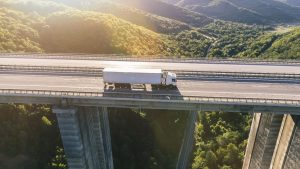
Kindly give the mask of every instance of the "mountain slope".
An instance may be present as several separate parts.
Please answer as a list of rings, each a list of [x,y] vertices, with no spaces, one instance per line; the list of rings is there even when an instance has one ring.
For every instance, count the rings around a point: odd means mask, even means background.
[[[201,0],[197,1],[193,0],[182,0],[177,4],[183,7],[187,8],[193,11],[205,14],[214,18],[240,22],[253,24],[254,23],[262,24],[271,23],[279,23],[300,22],[300,8],[287,5],[287,4],[272,0],[250,0],[252,1],[244,0]]]
[[[135,24],[139,25],[156,32],[163,33],[174,33],[190,29],[190,26],[185,23],[175,20],[156,15],[143,11],[138,9],[115,3],[109,2],[96,2],[96,3],[89,7],[89,9],[94,11],[111,14]]]
[[[249,1],[233,0],[229,0],[233,3],[239,6],[239,7],[246,8],[257,13],[258,13],[263,16],[269,20],[273,20],[276,22],[284,22],[299,21],[300,17],[300,8],[296,8],[283,3],[278,2],[273,0],[255,0]]]
[[[97,1],[92,4],[86,5],[81,5],[74,3],[70,3],[66,2],[63,4],[58,1],[54,0],[53,1],[47,0],[0,0],[0,6],[1,6],[15,10],[19,10],[27,13],[31,13],[35,12],[41,15],[46,16],[52,13],[61,11],[78,9],[85,10],[88,8],[89,10],[104,13],[112,14],[119,18],[126,20],[137,25],[142,26],[153,31],[160,33],[172,33],[179,32],[183,30],[189,30],[190,26],[182,22],[175,20],[163,17],[148,13],[147,12],[119,4],[105,1]],[[69,3],[73,6],[68,6]]]
[[[194,11],[206,14],[207,15],[215,18],[229,21],[242,22],[251,23],[249,24],[256,23],[261,24],[267,21],[266,20],[263,16],[262,16],[257,13],[255,13],[244,8],[241,8],[228,1],[217,1],[217,2],[210,4],[206,6],[202,6],[198,5],[194,6],[188,6],[188,8]]]
[[[62,8],[56,8],[59,4],[51,3],[48,9],[44,10],[45,6],[49,1],[42,2],[33,0],[27,1],[8,1],[4,4],[12,9],[19,9],[27,13],[28,17],[37,16],[40,20],[38,25],[29,28],[35,31],[37,37],[35,40],[38,46],[46,52],[97,53],[118,53],[134,55],[161,55],[186,56],[201,57],[206,55],[206,51],[212,41],[206,37],[210,34],[204,35],[202,31],[197,31],[185,24],[177,21],[149,14],[139,10],[118,5],[116,9],[118,16],[124,11],[124,18],[130,20],[130,15],[134,15],[134,12],[140,13],[141,25],[145,25],[144,27],[138,26],[114,16],[98,12],[89,12],[77,10],[71,7],[62,5]],[[144,18],[147,22],[157,24],[155,28],[162,28],[156,31],[167,31],[164,33],[172,33],[169,35],[159,34],[147,29],[147,25],[142,22]],[[106,5],[98,10],[98,5],[95,5],[94,11],[103,11],[109,14],[110,10],[105,11]],[[153,16],[158,17],[151,21],[148,20]],[[32,3],[34,5],[28,10],[28,5]],[[164,22],[167,27],[163,29]],[[115,8],[109,4],[108,7]],[[139,22],[136,19],[134,23]],[[181,30],[187,30],[181,33]],[[133,20],[138,17],[134,16]],[[81,8],[78,4],[77,8]]]
[[[176,20],[189,24],[193,26],[200,27],[208,24],[214,21],[210,18],[202,14],[198,13],[176,6],[157,0],[114,0],[112,1],[116,2],[143,10],[157,15]]]
[[[298,6],[300,7],[300,1],[298,0],[276,0],[278,1],[289,4],[289,5]]]
[[[166,48],[163,40],[163,36],[141,27],[135,25],[120,19],[112,15],[98,13],[94,12],[76,11],[69,11],[63,12],[56,13],[48,17],[45,22],[46,26],[41,31],[41,46],[48,52],[97,53],[117,53],[141,55],[163,54]]]

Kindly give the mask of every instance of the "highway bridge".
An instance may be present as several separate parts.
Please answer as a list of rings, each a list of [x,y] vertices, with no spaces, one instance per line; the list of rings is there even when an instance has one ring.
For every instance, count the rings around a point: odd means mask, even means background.
[[[192,149],[194,125],[197,120],[197,112],[206,111],[245,112],[255,113],[243,168],[269,168],[270,166],[282,168],[299,164],[297,161],[300,157],[293,154],[289,156],[290,152],[297,152],[297,145],[298,118],[300,107],[300,63],[296,61],[263,61],[219,60],[148,58],[142,58],[104,55],[54,54],[0,54],[0,103],[25,103],[48,104],[54,105],[53,110],[57,115],[60,129],[68,161],[69,168],[113,168],[113,159],[111,150],[107,107],[150,109],[161,109],[186,110],[190,112],[188,125],[180,152],[177,168],[182,169],[187,168]],[[146,90],[137,88],[121,89],[110,87],[104,87],[101,70],[106,67],[163,68],[162,69],[176,72],[178,76],[178,85],[176,89],[154,89],[146,85]],[[285,139],[286,144],[282,144],[281,139]],[[291,127],[292,133],[286,128]],[[276,159],[281,159],[279,163]]]

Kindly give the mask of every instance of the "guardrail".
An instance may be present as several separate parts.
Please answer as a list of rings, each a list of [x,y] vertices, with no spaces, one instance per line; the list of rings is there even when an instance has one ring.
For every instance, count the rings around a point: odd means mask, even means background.
[[[29,58],[52,59],[56,59],[79,60],[94,60],[117,61],[127,61],[150,62],[160,62],[195,63],[219,64],[261,64],[284,65],[300,65],[300,60],[291,60],[269,59],[255,59],[251,58],[251,59],[247,58],[243,59],[233,58],[207,58],[209,59],[199,57],[195,57],[191,58],[192,57],[170,56],[164,56],[160,55],[156,56],[150,55],[141,55],[143,56],[136,55],[132,55],[110,54],[81,54],[75,53],[53,54],[31,53],[32,54],[26,53],[27,54],[21,53],[0,53],[0,56],[4,57],[21,58]]]
[[[187,71],[169,70],[165,71],[171,71],[176,73],[178,79],[191,79],[212,78],[216,78],[247,79],[255,79],[288,80],[300,81],[300,74],[287,74],[267,73],[263,73],[241,72],[225,72],[203,71]],[[0,72],[9,72],[32,73],[47,73],[51,74],[51,73],[71,75],[77,74],[91,76],[102,76],[103,68],[97,67],[67,67],[45,66],[40,66],[20,65],[0,65]]]
[[[103,68],[89,67],[68,67],[48,66],[40,66],[20,65],[0,65],[0,72],[11,72],[30,73],[50,73],[71,74],[81,74],[98,76],[102,75],[102,72]]]
[[[188,78],[192,77],[203,78],[227,78],[246,79],[266,79],[285,80],[295,80],[300,81],[300,74],[292,74],[272,73],[263,73],[243,72],[223,72],[205,71],[173,71],[176,72],[178,78]]]
[[[183,101],[196,103],[231,104],[242,105],[240,104],[253,105],[260,105],[281,106],[300,107],[300,100],[273,99],[261,98],[242,98],[220,97],[194,96],[184,96],[168,94],[158,94],[136,93],[114,92],[85,92],[63,91],[39,90],[31,90],[9,89],[0,89],[0,97],[9,95],[10,96],[32,96],[47,97],[72,98],[93,99],[116,98],[148,100],[155,100],[178,101]]]

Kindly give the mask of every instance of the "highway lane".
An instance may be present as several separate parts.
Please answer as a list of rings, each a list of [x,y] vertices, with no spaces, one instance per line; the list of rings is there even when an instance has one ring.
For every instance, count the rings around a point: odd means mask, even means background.
[[[8,88],[17,89],[40,90],[66,91],[90,92],[99,92],[103,91],[103,84],[102,80],[98,77],[73,76],[68,76],[46,75],[35,75],[13,74],[0,74],[0,89],[4,89]]]
[[[150,86],[147,87],[148,91],[143,91],[137,90],[131,91],[127,89],[116,90],[119,92],[123,92],[130,93],[135,92],[159,94],[181,95],[186,96],[197,96],[220,97],[254,98],[271,99],[287,99],[300,100],[300,85],[296,84],[265,83],[243,82],[210,81],[192,80],[178,80],[178,90],[169,90],[151,91]],[[16,89],[39,90],[67,91],[86,92],[104,92],[104,85],[101,77],[69,76],[35,75],[13,74],[0,74],[0,89]],[[113,90],[109,90],[111,93]]]
[[[118,67],[122,68],[122,67],[145,68],[161,68],[167,70],[174,70],[197,71],[205,71],[228,72],[242,72],[263,73],[277,73],[296,74],[300,74],[300,66],[290,66],[268,65],[256,65],[222,64],[214,64],[192,63],[177,63],[155,62],[137,62],[115,61],[111,61],[89,60],[81,60],[45,59],[20,58],[10,58],[0,57],[0,64],[5,65],[21,65],[44,66],[48,66],[81,67],[93,67],[97,68],[112,67]]]

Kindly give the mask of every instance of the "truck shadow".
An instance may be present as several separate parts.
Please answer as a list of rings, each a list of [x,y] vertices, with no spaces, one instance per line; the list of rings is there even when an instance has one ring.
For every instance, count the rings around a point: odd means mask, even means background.
[[[103,97],[109,97],[126,98],[145,99],[152,99],[171,100],[183,100],[183,95],[182,97],[181,93],[177,87],[165,87],[153,86],[147,85],[146,87],[142,88],[126,87],[118,87],[118,88],[110,86],[105,86],[104,89]]]

